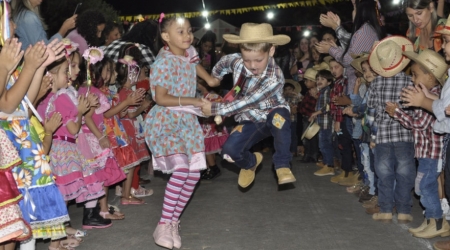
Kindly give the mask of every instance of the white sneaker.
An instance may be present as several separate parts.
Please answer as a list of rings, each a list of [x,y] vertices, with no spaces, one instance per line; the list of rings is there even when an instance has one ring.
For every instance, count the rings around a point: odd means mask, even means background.
[[[116,186],[115,195],[118,196],[122,196],[122,187],[118,185]]]
[[[441,199],[441,207],[443,211],[443,215],[445,216],[447,220],[450,220],[450,207],[446,198],[442,198],[444,199]]]

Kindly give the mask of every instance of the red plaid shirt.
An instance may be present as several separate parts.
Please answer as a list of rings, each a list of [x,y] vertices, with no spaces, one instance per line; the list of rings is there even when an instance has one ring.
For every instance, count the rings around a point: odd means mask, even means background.
[[[335,80],[333,89],[331,90],[330,95],[330,100],[333,100],[334,97],[339,96],[345,95],[345,89],[347,85],[347,79],[342,76]],[[344,107],[336,105],[331,101],[330,104],[330,111],[332,119],[337,122],[342,122],[343,118],[343,111]]]
[[[394,119],[398,120],[404,127],[411,130],[414,137],[415,151],[415,158],[423,158],[440,159],[442,155],[443,141],[443,134],[438,134],[434,133],[433,129],[433,125],[436,119],[434,115],[420,108],[414,109],[414,112],[410,115],[397,107],[394,117]],[[441,87],[439,85],[432,88],[430,92],[437,94],[439,96],[441,91]]]
[[[310,117],[313,112],[314,114],[315,110],[317,99],[310,95],[309,90],[305,95],[302,101],[298,103],[298,106],[297,111],[302,115]]]

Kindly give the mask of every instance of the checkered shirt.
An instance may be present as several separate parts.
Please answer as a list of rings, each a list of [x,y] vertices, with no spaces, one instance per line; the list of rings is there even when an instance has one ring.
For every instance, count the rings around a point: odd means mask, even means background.
[[[299,103],[300,99],[300,92],[299,94],[295,93],[291,93],[287,94],[284,94],[284,97],[286,101],[290,106],[291,107],[297,107]],[[292,108],[291,111],[291,121],[297,121],[297,115],[296,113],[292,113]]]
[[[219,115],[230,116],[235,115],[235,120],[238,122],[249,120],[255,122],[265,122],[270,111],[276,108],[285,108],[290,110],[289,106],[283,96],[284,77],[282,72],[271,56],[266,69],[261,75],[256,76],[244,67],[243,59],[240,53],[223,56],[220,60],[214,67],[212,71],[212,76],[221,80],[223,76],[229,73],[233,73],[233,79],[235,84],[239,78],[242,70],[244,72],[247,80],[235,100],[228,103],[220,103],[216,102],[212,103],[211,111],[212,115]]]
[[[411,129],[414,137],[415,151],[415,158],[423,158],[440,159],[442,155],[443,141],[443,134],[434,133],[433,129],[433,125],[436,119],[434,115],[428,112],[421,108],[416,108],[412,114],[408,114],[401,109],[397,108],[394,117],[397,120],[406,128]],[[438,85],[431,89],[430,92],[439,95],[442,88]]]
[[[376,142],[378,144],[382,143],[403,142],[413,142],[413,137],[411,131],[403,127],[399,122],[392,118],[385,112],[386,102],[399,102],[402,89],[408,86],[412,86],[411,77],[402,72],[400,72],[394,76],[387,78],[379,76],[374,79],[370,85],[367,104],[369,108],[375,108],[375,122],[378,128]],[[413,111],[404,111],[409,115]]]
[[[121,46],[131,42],[124,41],[120,40],[116,40],[111,43],[111,44],[107,46],[103,49],[104,51],[105,56],[109,57],[117,63],[120,51]],[[137,44],[139,45],[137,46],[140,50],[143,56],[143,61],[142,59],[141,63],[148,63],[148,65],[152,65],[155,60],[155,57],[150,48],[145,45],[141,44]]]
[[[332,124],[331,116],[329,111],[327,111],[327,105],[329,105],[330,101],[330,87],[326,86],[319,91],[319,97],[316,104],[316,111],[322,111],[322,114],[317,115],[317,122],[321,129],[327,129],[331,128]]]
[[[300,114],[304,116],[310,117],[313,112],[314,114],[317,101],[317,99],[312,96],[308,91],[305,95],[303,99],[299,104],[297,109]]]
[[[334,100],[332,99],[337,96],[341,96],[345,95],[345,90],[347,83],[347,79],[342,76],[335,80],[333,88],[331,89],[330,96],[330,100]],[[336,105],[332,102],[330,102],[330,111],[332,119],[337,122],[342,122],[343,120],[343,111],[344,107]]]

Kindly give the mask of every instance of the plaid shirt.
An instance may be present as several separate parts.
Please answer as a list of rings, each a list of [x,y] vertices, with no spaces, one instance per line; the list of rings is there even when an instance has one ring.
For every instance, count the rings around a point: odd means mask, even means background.
[[[121,46],[131,42],[124,41],[120,40],[115,40],[109,45],[104,48],[103,49],[105,55],[113,60],[117,63],[120,51]],[[148,65],[153,65],[151,64],[155,61],[155,57],[150,48],[145,45],[141,44],[137,44],[139,45],[137,46],[140,50],[143,56],[141,63],[148,63]]]
[[[298,105],[300,100],[301,94],[299,93],[288,93],[290,94],[285,94],[283,95],[288,104],[292,107],[296,108]],[[292,108],[291,110],[291,121],[297,121],[297,114],[292,112]]]
[[[299,111],[297,112],[301,114],[304,116],[310,117],[313,112],[314,114],[317,101],[317,99],[315,98],[307,91],[303,99],[299,104],[297,110]]]
[[[330,129],[332,125],[331,115],[330,114],[329,110],[327,110],[327,105],[329,108],[330,98],[330,87],[326,86],[319,91],[319,97],[316,104],[316,111],[321,111],[322,113],[317,116],[317,122],[321,129]]]
[[[371,25],[367,23],[365,23],[354,33],[351,39],[348,50],[344,56],[342,57],[345,50],[340,47],[330,47],[329,54],[333,57],[346,69],[345,74],[348,80],[347,95],[352,94],[356,81],[355,69],[350,65],[353,60],[351,56],[353,54],[357,55],[363,52],[371,51],[374,42],[379,40],[375,31]]]
[[[440,159],[442,154],[443,142],[443,134],[437,134],[433,132],[433,125],[436,119],[433,114],[426,111],[421,108],[416,108],[412,114],[408,114],[401,109],[397,108],[395,112],[394,118],[400,122],[404,127],[408,129],[412,129],[412,133],[414,137],[415,149],[415,158],[423,158]],[[432,88],[429,92],[439,95],[441,90],[439,85]]]
[[[400,95],[403,88],[412,85],[411,81],[411,77],[402,72],[400,72],[394,76],[387,78],[379,76],[374,79],[370,85],[367,104],[369,108],[375,108],[375,121],[378,128],[376,142],[378,144],[382,143],[403,142],[413,142],[413,139],[411,131],[403,127],[400,123],[389,116],[385,111],[386,102],[398,102],[400,99]],[[404,111],[408,114],[411,114],[411,111]]]
[[[350,41],[351,37],[352,34],[346,31],[343,27],[339,25],[335,30],[336,36],[338,39],[341,46],[340,47],[344,50],[348,45]]]
[[[330,93],[330,100],[333,100],[334,97],[339,96],[345,95],[345,88],[347,84],[347,79],[346,79],[342,76],[335,80],[333,88]],[[342,122],[343,118],[343,111],[344,107],[336,105],[332,102],[330,102],[330,109],[332,120],[338,122]]]
[[[212,115],[219,115],[230,116],[236,114],[235,119],[238,122],[249,120],[255,122],[265,122],[270,111],[276,108],[285,108],[290,110],[289,106],[283,96],[284,77],[282,71],[277,65],[272,57],[269,60],[267,67],[261,75],[255,76],[249,70],[245,68],[242,57],[240,53],[223,56],[220,60],[214,67],[212,71],[212,76],[221,80],[224,75],[232,72],[235,83],[243,70],[247,79],[242,89],[234,101],[227,103],[222,103],[216,102],[212,103],[211,111]]]

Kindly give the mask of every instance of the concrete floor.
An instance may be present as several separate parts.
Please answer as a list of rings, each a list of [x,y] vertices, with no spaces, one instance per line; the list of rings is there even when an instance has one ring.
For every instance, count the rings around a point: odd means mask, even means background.
[[[395,218],[393,223],[375,222],[366,214],[355,196],[345,192],[345,188],[329,182],[330,177],[317,177],[312,174],[318,169],[314,164],[301,164],[294,157],[292,170],[297,179],[297,183],[281,186],[277,185],[276,178],[271,166],[271,155],[266,153],[263,163],[258,170],[255,183],[246,190],[241,190],[237,184],[238,169],[226,162],[220,162],[222,175],[212,181],[201,181],[181,219],[182,249],[199,250],[203,249],[220,250],[272,250],[276,249],[297,250],[348,250],[403,249],[407,250],[424,249],[432,249],[432,243],[440,239],[425,240],[412,237],[406,230],[410,227],[417,227],[423,221],[422,210],[416,198],[413,210],[414,221],[409,224],[398,224]],[[154,244],[152,234],[161,214],[163,197],[167,176],[158,175],[149,186],[155,191],[152,196],[145,198],[147,204],[139,206],[120,206],[127,218],[122,221],[114,221],[114,225],[108,229],[87,231],[89,234],[77,250],[94,249],[98,250],[133,249],[163,249]],[[82,209],[73,205],[69,208],[73,226],[81,229]],[[47,249],[48,242],[38,241],[37,249]],[[112,189],[109,197],[114,198]],[[117,199],[109,203],[119,203]]]

